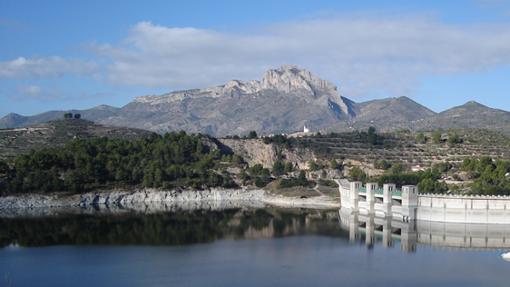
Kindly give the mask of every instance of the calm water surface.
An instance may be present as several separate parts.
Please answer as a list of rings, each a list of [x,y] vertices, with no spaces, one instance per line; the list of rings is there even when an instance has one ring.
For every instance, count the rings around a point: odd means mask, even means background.
[[[119,215],[107,214],[78,215],[74,214],[20,219],[0,219],[0,286],[432,286],[509,286],[510,264],[499,257],[504,250],[437,247],[424,242],[438,234],[426,231],[391,228],[388,234],[376,221],[373,230],[366,223],[350,218],[340,218],[337,211],[327,212],[271,209],[230,209],[222,211],[187,211],[152,214],[128,213]],[[440,239],[442,246],[450,235],[447,231]]]

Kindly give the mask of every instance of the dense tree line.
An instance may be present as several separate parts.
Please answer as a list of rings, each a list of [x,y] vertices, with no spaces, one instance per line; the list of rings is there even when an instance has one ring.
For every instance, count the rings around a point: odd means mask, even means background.
[[[479,158],[466,158],[460,166],[456,166],[454,171],[463,173],[462,177],[466,177],[472,181],[467,192],[471,194],[494,195],[510,195],[510,160],[495,160],[489,157],[483,157]],[[409,172],[400,164],[393,164],[382,175],[375,177],[370,177],[358,167],[351,168],[349,174],[349,179],[358,181],[367,182],[371,181],[377,182],[381,185],[385,183],[394,183],[398,186],[407,185],[417,185],[421,193],[443,193],[449,191],[449,186],[444,182],[440,180],[443,175],[449,173],[454,166],[447,162],[434,164],[431,168],[423,171]],[[460,186],[454,185],[450,185],[452,191],[458,190]],[[454,177],[460,178],[462,176],[456,173]]]
[[[494,160],[489,157],[483,157],[479,158],[467,158],[463,161],[462,170],[466,172],[469,178],[473,179],[473,182],[471,186],[472,193],[492,195],[510,195],[510,161],[506,160]]]
[[[399,187],[406,185],[417,185],[421,193],[443,193],[448,190],[448,186],[443,182],[439,181],[441,174],[447,171],[452,166],[447,163],[441,163],[430,168],[424,171],[410,172],[406,171],[403,165],[399,164],[394,164],[382,175],[374,177],[369,177],[360,167],[353,167],[349,172],[349,179],[355,181],[370,182],[368,181],[377,182],[381,186],[387,183],[393,183]]]
[[[243,179],[243,183],[250,182],[254,184],[255,186],[259,187],[263,187],[267,185],[272,180],[271,175],[269,169],[265,168],[260,164],[256,164],[248,168],[248,173],[246,176],[242,174]]]
[[[296,147],[297,142],[296,138],[288,137],[284,135],[275,135],[273,136],[269,136],[263,137],[263,142],[266,144],[270,144],[270,143],[289,149]]]
[[[279,179],[277,186],[280,188],[287,188],[300,186],[307,187],[311,187],[314,183],[308,180],[307,180],[305,171],[304,170],[300,170],[298,177],[294,178],[294,177],[287,178],[283,178]]]
[[[148,138],[131,141],[118,139],[99,138],[84,140],[74,140],[61,148],[43,149],[18,156],[9,168],[5,163],[0,163],[0,187],[2,193],[67,191],[80,192],[106,186],[117,185],[135,185],[145,187],[187,187],[198,188],[221,186],[228,187],[236,185],[226,172],[219,172],[217,168],[222,160],[228,159],[239,162],[239,158],[225,155],[216,149],[210,150],[205,143],[206,138],[201,135],[188,135],[182,131],[178,133],[169,133],[163,136],[155,135]]]

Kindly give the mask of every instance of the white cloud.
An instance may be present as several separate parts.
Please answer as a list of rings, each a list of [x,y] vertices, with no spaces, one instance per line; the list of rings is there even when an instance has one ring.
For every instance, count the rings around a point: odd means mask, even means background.
[[[41,87],[40,87],[36,85],[26,85],[28,86],[23,86],[19,87],[20,92],[21,92],[26,95],[28,95],[32,97],[36,97],[40,95],[42,91]]]
[[[108,68],[108,79],[116,83],[173,88],[190,88],[222,83],[231,78],[250,79],[260,78],[262,72],[266,69],[288,63],[301,65],[323,77],[341,85],[346,95],[355,96],[375,90],[383,90],[396,95],[407,95],[421,75],[472,72],[510,63],[510,30],[504,25],[459,27],[440,23],[429,19],[345,19],[314,20],[281,24],[243,34],[225,33],[211,30],[165,27],[146,22],[136,24],[123,44],[97,47],[100,52],[112,60]]]
[[[95,71],[97,67],[95,63],[74,59],[66,59],[58,57],[34,58],[30,59],[19,57],[10,61],[0,62],[0,78],[38,78],[57,77],[70,74],[75,75],[86,75]]]
[[[49,87],[31,84],[23,84],[17,86],[13,91],[16,93],[9,93],[11,94],[10,98],[21,101],[34,100],[39,101],[58,100],[62,100],[66,98],[62,94],[59,88],[54,86],[53,87]]]
[[[365,96],[373,91],[397,96],[411,95],[421,76],[476,72],[510,64],[510,31],[507,24],[456,26],[428,18],[378,18],[371,16],[358,16],[357,18],[341,17],[285,23],[235,33],[203,29],[167,27],[145,22],[135,24],[125,39],[119,43],[109,43],[92,46],[99,57],[97,64],[78,60],[70,60],[57,57],[29,59],[19,58],[9,62],[0,62],[0,77],[53,77],[68,74],[86,75],[96,71],[103,79],[111,83],[129,86],[156,87],[170,90],[203,87],[220,84],[232,79],[250,80],[260,78],[265,70],[285,64],[296,64],[339,85],[343,94],[349,97]]]
[[[43,83],[42,85],[26,84],[21,84],[16,86],[12,89],[7,89],[8,92],[3,91],[4,94],[10,94],[9,98],[18,101],[37,101],[42,102],[58,100],[59,101],[79,101],[85,99],[102,99],[114,95],[115,93],[109,91],[87,92],[80,89],[64,90],[55,83]]]

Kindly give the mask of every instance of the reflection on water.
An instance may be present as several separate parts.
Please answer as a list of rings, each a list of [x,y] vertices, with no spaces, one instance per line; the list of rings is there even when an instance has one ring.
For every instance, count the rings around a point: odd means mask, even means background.
[[[0,218],[0,241],[4,248],[0,248],[0,286],[87,287],[93,284],[101,286],[228,286],[256,287],[261,286],[369,286],[373,287],[416,286],[461,286],[465,287],[508,286],[507,277],[509,264],[501,259],[499,250],[486,249],[482,252],[461,252],[457,249],[443,249],[429,246],[502,248],[506,246],[508,230],[505,226],[456,225],[419,222],[405,223],[344,213],[336,211],[323,212],[308,210],[230,208],[223,210],[186,210],[148,213],[135,211],[121,212],[83,210],[42,216]]]
[[[416,251],[417,245],[428,245],[438,247],[465,248],[476,249],[510,249],[510,225],[494,224],[441,223],[437,222],[418,221],[404,222],[387,218],[381,218],[353,213],[346,213],[341,210],[339,212],[340,227],[349,233],[349,238],[351,242],[355,241],[364,242],[368,248],[372,248],[379,241],[384,247],[391,247],[398,241],[402,250],[408,252],[412,252]]]
[[[380,242],[386,247],[393,247],[396,242],[400,242],[401,249],[408,252],[412,252],[416,251],[417,237],[416,226],[416,222],[412,221],[410,222],[394,221],[390,218],[377,218],[373,216],[368,216],[360,215],[357,213],[344,213],[340,209],[339,216],[339,220],[341,228],[349,232],[349,240],[352,242],[359,241],[363,242],[364,241],[368,248],[373,248],[376,243]]]
[[[510,225],[461,224],[428,222],[421,221],[413,222],[405,222],[383,218],[378,218],[340,211],[323,211],[268,208],[264,209],[250,208],[231,208],[222,210],[192,210],[152,213],[129,212],[119,213],[81,213],[71,212],[48,216],[30,216],[19,218],[0,218],[0,246],[18,245],[23,247],[61,245],[178,245],[210,242],[222,239],[255,239],[302,235],[319,235],[342,238],[351,241],[365,244],[368,248],[372,248],[377,244],[387,247],[399,246],[404,252],[415,252],[419,245],[427,245],[439,247],[505,249],[510,249]]]
[[[269,209],[246,209],[237,208],[222,210],[195,210],[149,214],[133,213],[107,214],[102,213],[94,214],[79,214],[73,213],[39,217],[13,218],[0,218],[0,246],[16,245],[25,246],[78,245],[175,245],[210,242],[220,239],[255,239],[310,234],[333,236],[340,237],[345,232],[338,228],[337,221],[338,213],[333,211],[328,212],[312,211]]]

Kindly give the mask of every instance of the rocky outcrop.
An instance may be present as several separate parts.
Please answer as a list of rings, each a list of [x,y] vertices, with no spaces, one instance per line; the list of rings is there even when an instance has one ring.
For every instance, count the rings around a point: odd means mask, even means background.
[[[236,154],[240,156],[251,166],[257,164],[261,164],[267,168],[271,168],[276,158],[277,151],[275,146],[271,144],[266,144],[260,139],[220,139],[221,143],[223,144]]]
[[[261,164],[266,168],[272,168],[274,162],[278,159],[278,155],[281,155],[282,159],[288,162],[292,162],[297,167],[301,169],[306,169],[309,161],[316,160],[316,158],[312,151],[308,149],[287,149],[271,143],[269,144],[264,143],[262,139],[220,139],[220,142],[236,154],[239,155],[251,166],[255,164]]]

